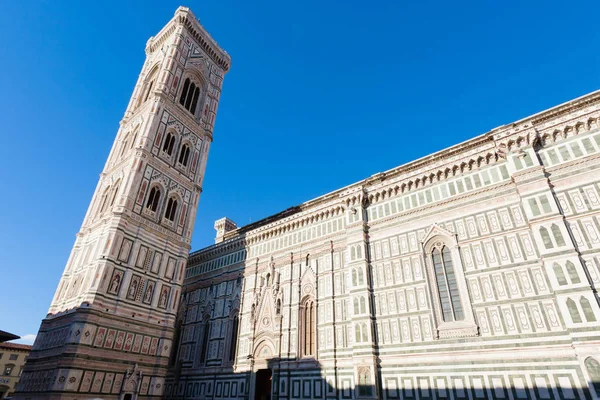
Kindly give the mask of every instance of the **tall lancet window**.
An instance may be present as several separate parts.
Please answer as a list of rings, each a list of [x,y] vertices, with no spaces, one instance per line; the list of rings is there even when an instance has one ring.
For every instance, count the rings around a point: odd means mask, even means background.
[[[232,362],[235,360],[236,348],[237,348],[238,334],[239,320],[237,314],[238,311],[236,311],[236,315],[233,318],[231,322],[230,342],[229,349],[229,361]]]
[[[312,298],[308,298],[304,303],[301,310],[302,314],[301,323],[301,356],[306,357],[316,357],[316,309],[314,301]]]
[[[461,302],[459,290],[452,260],[451,250],[446,246],[441,247],[443,248],[434,247],[431,254],[433,264],[440,303],[444,322],[460,321],[464,320],[464,314]]]
[[[467,282],[463,272],[462,258],[457,235],[437,225],[433,225],[425,236],[422,243],[426,272],[426,276],[431,294],[432,306],[432,314],[435,323],[434,338],[441,339],[476,336],[480,333],[475,321],[467,287]]]
[[[200,350],[200,363],[205,364],[208,356],[208,352],[210,332],[211,327],[210,320],[207,315],[204,319],[202,338],[202,346]]]

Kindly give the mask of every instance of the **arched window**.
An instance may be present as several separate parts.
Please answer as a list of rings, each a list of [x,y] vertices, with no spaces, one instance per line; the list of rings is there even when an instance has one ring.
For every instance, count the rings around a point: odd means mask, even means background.
[[[316,313],[315,304],[313,300],[310,298],[305,301],[302,309],[301,328],[301,334],[302,338],[301,345],[301,354],[305,357],[310,356],[314,357],[316,354]]]
[[[99,213],[103,213],[106,209],[107,208],[110,190],[110,187],[107,187],[103,193],[101,200],[101,204],[100,208]]]
[[[236,311],[236,315],[233,318],[231,324],[230,346],[229,347],[229,361],[232,362],[234,361],[236,352],[238,337],[238,330],[239,322],[238,317]]]
[[[120,181],[118,181],[115,186],[113,190],[112,199],[111,197],[110,206],[111,207],[114,205],[116,198],[117,197],[120,186]]]
[[[158,205],[161,193],[160,191],[161,190],[154,186],[151,190],[147,201],[146,208],[150,210],[151,211],[156,212]]]
[[[199,100],[200,88],[198,87],[196,87],[194,91],[193,100],[191,106],[191,108],[189,109],[192,114],[195,114],[195,111],[197,106],[198,98]]]
[[[566,266],[569,277],[571,280],[572,284],[576,284],[581,282],[581,281],[578,274],[574,264],[570,261],[567,261]]]
[[[179,154],[178,162],[185,167],[186,165],[187,167],[190,152],[190,148],[187,144],[183,144],[181,147]]]
[[[131,142],[131,148],[133,148],[134,147],[136,143],[137,137],[139,130],[139,126],[137,129],[136,127],[134,134],[133,133],[133,138]]]
[[[175,136],[170,132],[169,132],[166,137],[163,145],[163,149],[162,150],[168,154],[170,156],[172,155],[175,142]]]
[[[153,79],[151,82],[149,82],[147,90],[144,97],[143,102],[147,101],[148,98],[150,94],[153,87],[154,81]]]
[[[152,91],[156,78],[158,70],[158,67],[155,67],[150,74],[148,74],[146,79],[145,79],[143,88],[141,92],[141,96],[140,96],[138,105],[145,103],[148,99]]]
[[[120,158],[125,154],[126,150],[128,150],[129,149],[128,144],[129,139],[129,135],[126,135],[126,136],[122,143],[121,151],[119,157]]]
[[[366,312],[366,304],[365,299],[366,298],[362,297],[360,299],[360,312],[363,314],[367,313]]]
[[[358,315],[360,313],[359,304],[358,298],[354,298],[354,315]]]
[[[155,81],[156,73],[157,69],[155,69],[148,80],[147,84],[146,85],[145,92],[143,98],[143,102],[147,101],[151,93]]]
[[[443,246],[441,250],[437,247],[433,249],[431,255],[433,263],[439,298],[444,322],[459,321],[464,319],[464,315],[459,293],[456,277],[452,263],[452,259],[450,250],[447,246]]]
[[[361,325],[362,331],[362,340],[363,342],[367,342],[368,340],[368,336],[367,327],[366,323],[362,323]]]
[[[358,276],[358,281],[359,285],[363,285],[364,283],[364,275],[363,270],[362,268],[358,268],[357,272]]]
[[[184,85],[181,93],[180,102],[181,105],[185,105],[185,102],[189,87],[190,83],[190,79],[188,78],[187,78],[184,83]]]
[[[551,229],[557,245],[558,247],[565,246],[565,242],[559,227],[555,224],[552,224]]]
[[[208,316],[206,316],[204,320],[204,328],[202,338],[202,344],[200,356],[200,363],[205,363],[208,355],[208,349],[210,330],[211,324]]]
[[[550,238],[548,231],[545,227],[541,227],[540,230],[540,234],[544,245],[546,249],[550,249],[554,247]]]
[[[572,319],[573,323],[581,323],[582,321],[581,316],[577,308],[576,304],[572,299],[568,298],[566,304]]]
[[[355,342],[358,343],[363,342],[367,342],[368,340],[367,324],[365,323],[359,323],[355,325]]]
[[[174,221],[178,203],[177,204],[177,200],[173,198],[169,198],[166,209],[165,214],[165,218],[171,221]]]
[[[351,250],[351,260],[355,260],[356,258],[356,251],[355,247],[351,247],[350,252]]]
[[[188,78],[186,78],[181,94],[179,102],[189,111],[193,114],[195,113],[200,92],[200,88],[193,82]]]
[[[568,283],[564,274],[564,272],[562,268],[559,264],[555,263],[553,265],[553,270],[556,277],[559,285],[565,285]]]
[[[580,297],[580,304],[582,308],[585,317],[588,322],[595,322],[596,318],[591,306],[591,305],[588,299],[584,297]]]

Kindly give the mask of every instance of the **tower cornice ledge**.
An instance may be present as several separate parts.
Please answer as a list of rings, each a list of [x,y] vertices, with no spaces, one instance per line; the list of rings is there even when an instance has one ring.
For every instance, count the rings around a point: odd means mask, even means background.
[[[226,72],[230,69],[231,57],[223,50],[219,46],[206,30],[200,25],[199,21],[190,9],[186,7],[180,6],[176,11],[173,19],[154,37],[150,38],[146,47],[146,51],[151,53],[160,47],[166,38],[168,38],[178,24],[184,25],[190,34],[217,65],[219,65]]]

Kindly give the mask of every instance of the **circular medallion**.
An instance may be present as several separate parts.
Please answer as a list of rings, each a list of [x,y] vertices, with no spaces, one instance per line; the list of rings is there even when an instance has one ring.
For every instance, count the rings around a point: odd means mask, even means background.
[[[303,293],[306,294],[311,293],[313,288],[312,285],[308,284],[303,287]]]

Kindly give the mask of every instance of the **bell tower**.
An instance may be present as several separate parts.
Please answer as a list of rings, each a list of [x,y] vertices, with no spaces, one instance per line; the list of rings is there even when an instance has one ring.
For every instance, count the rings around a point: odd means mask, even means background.
[[[188,8],[180,7],[166,26],[146,43],[146,59],[96,189],[46,317],[43,321],[20,381],[16,399],[75,399],[99,397],[105,399],[157,399],[161,397],[173,342],[175,320],[196,214],[224,76],[230,66],[230,57],[210,36]]]

